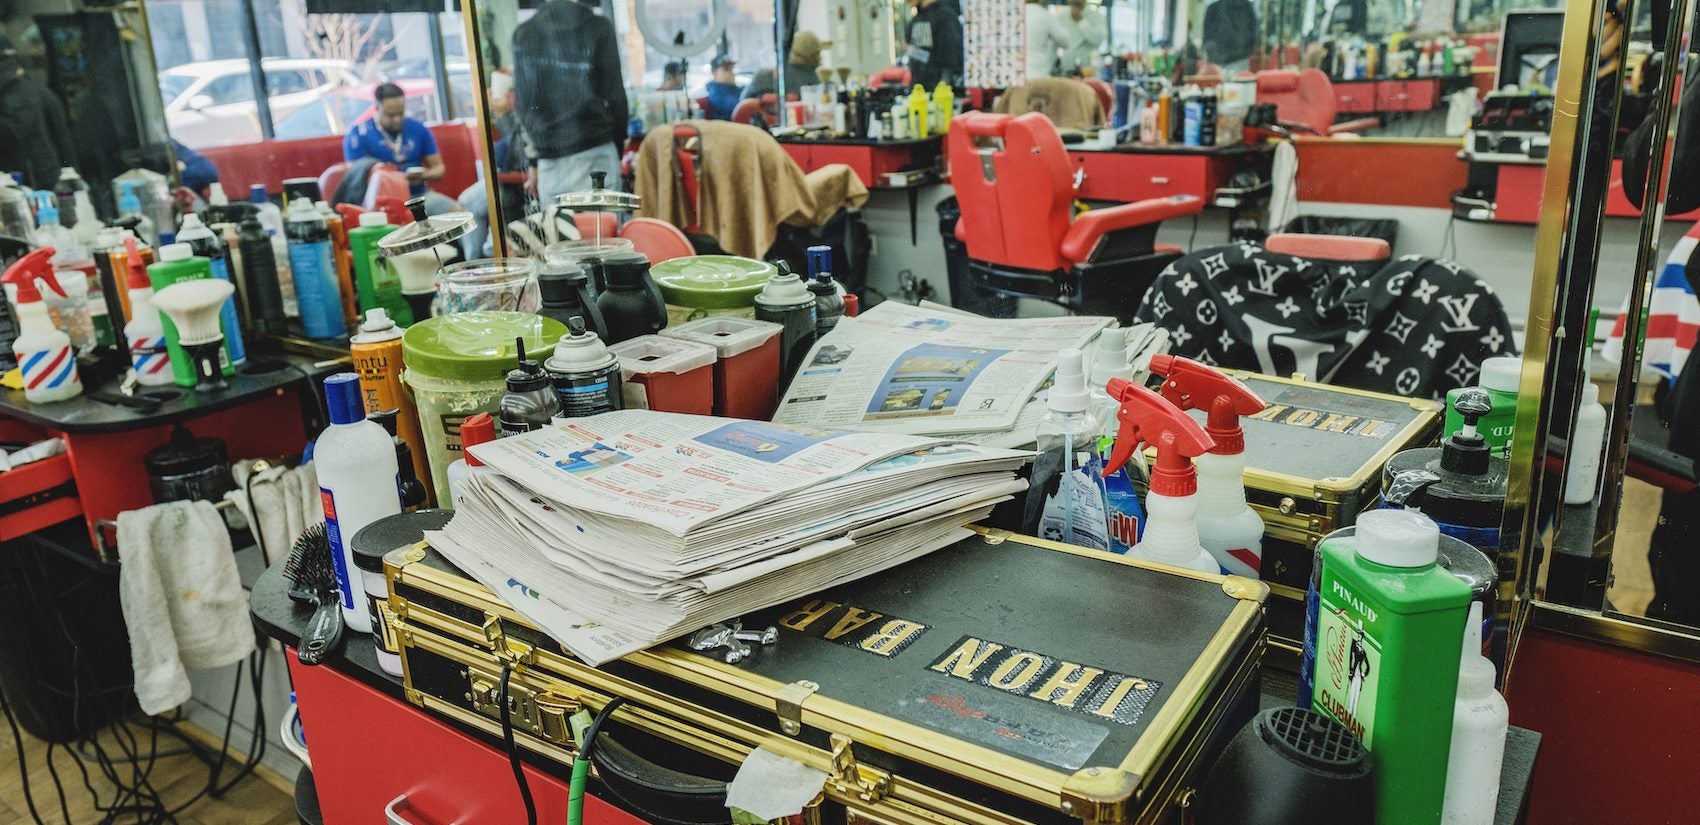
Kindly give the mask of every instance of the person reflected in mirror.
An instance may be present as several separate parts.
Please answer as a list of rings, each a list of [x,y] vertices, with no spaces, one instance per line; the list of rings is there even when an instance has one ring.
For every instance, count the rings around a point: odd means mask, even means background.
[[[35,189],[50,189],[57,181],[60,168],[74,165],[75,156],[65,109],[58,97],[44,84],[27,73],[11,40],[0,33],[0,173],[17,171],[22,174],[24,184]]]
[[[1108,29],[1104,14],[1098,7],[1088,4],[1087,0],[1069,0],[1069,12],[1060,19],[1071,36],[1070,43],[1065,50],[1062,62],[1064,73],[1073,76],[1089,73],[1095,76]]]
[[[954,85],[962,79],[964,68],[962,13],[955,0],[908,0],[913,11],[906,32],[908,66],[914,83],[930,91],[941,82]]]
[[[1057,75],[1062,50],[1069,46],[1072,36],[1059,17],[1051,12],[1043,0],[1027,0],[1025,7],[1026,74],[1029,80]]]
[[[676,61],[670,61],[664,64],[662,81],[657,88],[658,91],[674,91],[686,89],[687,60],[681,59]]]
[[[1249,0],[1216,0],[1205,9],[1202,42],[1206,59],[1218,66],[1224,78],[1231,78],[1240,72],[1249,70],[1249,59],[1257,45],[1257,24],[1256,11]]]
[[[534,158],[528,187],[549,206],[559,194],[590,189],[592,172],[603,172],[611,185],[620,180],[620,148],[627,134],[629,108],[617,38],[612,22],[594,13],[597,5],[576,0],[549,0],[514,31],[513,48],[516,107]]]
[[[496,188],[500,199],[500,214],[518,216],[525,212],[525,184],[530,165],[524,134],[514,107],[513,75],[509,69],[497,69],[492,73],[488,86],[487,110],[491,119],[493,146],[492,155],[498,180]],[[469,258],[485,257],[492,254],[488,246],[491,217],[488,190],[481,180],[463,191],[457,199],[461,207],[475,216],[475,226],[462,241],[463,252]]]
[[[820,81],[815,70],[820,65],[823,43],[817,34],[808,30],[801,30],[794,35],[784,74],[787,96],[797,95],[802,87],[818,85]],[[743,93],[742,97],[759,99],[762,95],[776,93],[777,85],[774,71],[765,69],[758,72]]]
[[[392,165],[406,174],[412,196],[425,196],[428,213],[437,214],[456,210],[455,200],[426,188],[426,184],[443,179],[446,169],[433,136],[423,122],[407,116],[405,92],[395,83],[383,83],[373,92],[378,111],[372,118],[354,125],[345,136],[343,148],[344,160],[351,163],[367,159]]]
[[[212,161],[175,139],[171,139],[170,143],[180,183],[183,187],[195,192],[198,196],[205,197],[209,186],[220,180],[219,171]]]
[[[708,115],[710,119],[725,120],[730,119],[741,97],[743,89],[737,84],[734,71],[736,62],[728,55],[722,54],[715,57],[711,62],[712,79],[706,84],[706,97],[708,105]]]

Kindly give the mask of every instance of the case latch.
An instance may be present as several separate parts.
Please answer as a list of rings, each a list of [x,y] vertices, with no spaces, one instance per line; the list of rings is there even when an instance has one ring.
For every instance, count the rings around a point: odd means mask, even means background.
[[[840,795],[854,798],[862,802],[870,803],[880,801],[890,790],[891,781],[889,775],[870,769],[863,770],[854,756],[851,739],[841,734],[832,734],[830,738],[832,773],[831,782]]]
[[[517,668],[522,665],[533,664],[535,650],[531,645],[519,642],[510,643],[500,618],[496,614],[486,611],[481,628],[487,643],[497,660],[511,667]]]
[[[800,680],[784,686],[778,692],[776,699],[776,713],[779,719],[782,732],[790,736],[798,736],[802,728],[802,703],[821,688],[819,684],[808,680]]]

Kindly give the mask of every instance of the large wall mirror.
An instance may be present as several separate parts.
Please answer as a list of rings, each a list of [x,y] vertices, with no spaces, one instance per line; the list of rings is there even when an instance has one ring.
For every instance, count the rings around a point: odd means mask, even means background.
[[[1695,299],[1700,173],[1692,147],[1700,137],[1700,107],[1695,98],[1692,2],[1607,3],[1600,19],[1565,22],[1587,30],[1587,52],[1567,46],[1558,84],[1579,100],[1578,117],[1554,132],[1567,131],[1564,161],[1572,168],[1568,223],[1553,223],[1553,251],[1536,270],[1535,304],[1552,310],[1530,329],[1545,342],[1526,367],[1522,392],[1538,394],[1519,411],[1518,442],[1529,424],[1534,473],[1513,491],[1528,494],[1522,524],[1530,530],[1527,589],[1534,616],[1572,631],[1589,631],[1646,647],[1693,656],[1700,612],[1694,467],[1700,376],[1690,362],[1700,305]],[[1615,177],[1636,213],[1637,244],[1624,255],[1602,254],[1602,231],[1618,194]],[[1547,197],[1563,194],[1564,184],[1548,182]]]

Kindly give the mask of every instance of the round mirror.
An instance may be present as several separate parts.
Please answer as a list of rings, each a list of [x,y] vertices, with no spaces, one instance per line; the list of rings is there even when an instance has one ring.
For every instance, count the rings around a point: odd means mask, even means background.
[[[638,26],[649,48],[674,58],[688,58],[702,53],[714,47],[721,38],[726,23],[721,0],[636,0],[635,11]]]

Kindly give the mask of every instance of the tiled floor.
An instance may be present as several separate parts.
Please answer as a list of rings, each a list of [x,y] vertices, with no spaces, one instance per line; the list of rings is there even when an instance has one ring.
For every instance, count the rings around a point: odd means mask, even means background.
[[[95,795],[84,785],[76,760],[63,746],[52,746],[53,764],[65,789],[65,808],[61,808],[51,773],[47,770],[48,744],[24,733],[23,750],[28,770],[30,791],[41,822],[51,825],[97,825],[105,815],[97,806],[110,806],[114,799],[114,785],[101,776],[93,759],[84,759]],[[260,778],[250,775],[218,799],[202,798],[175,816],[180,825],[297,825],[292,797]],[[178,806],[191,799],[206,785],[207,766],[190,754],[160,757],[148,779],[168,806]],[[33,823],[18,764],[17,747],[10,727],[0,720],[0,822]],[[160,736],[160,751],[177,750],[181,743],[170,737]],[[134,814],[112,818],[112,823],[138,822]],[[119,765],[119,775],[128,781],[131,775],[128,765]],[[111,747],[111,739],[103,736],[102,743]]]

